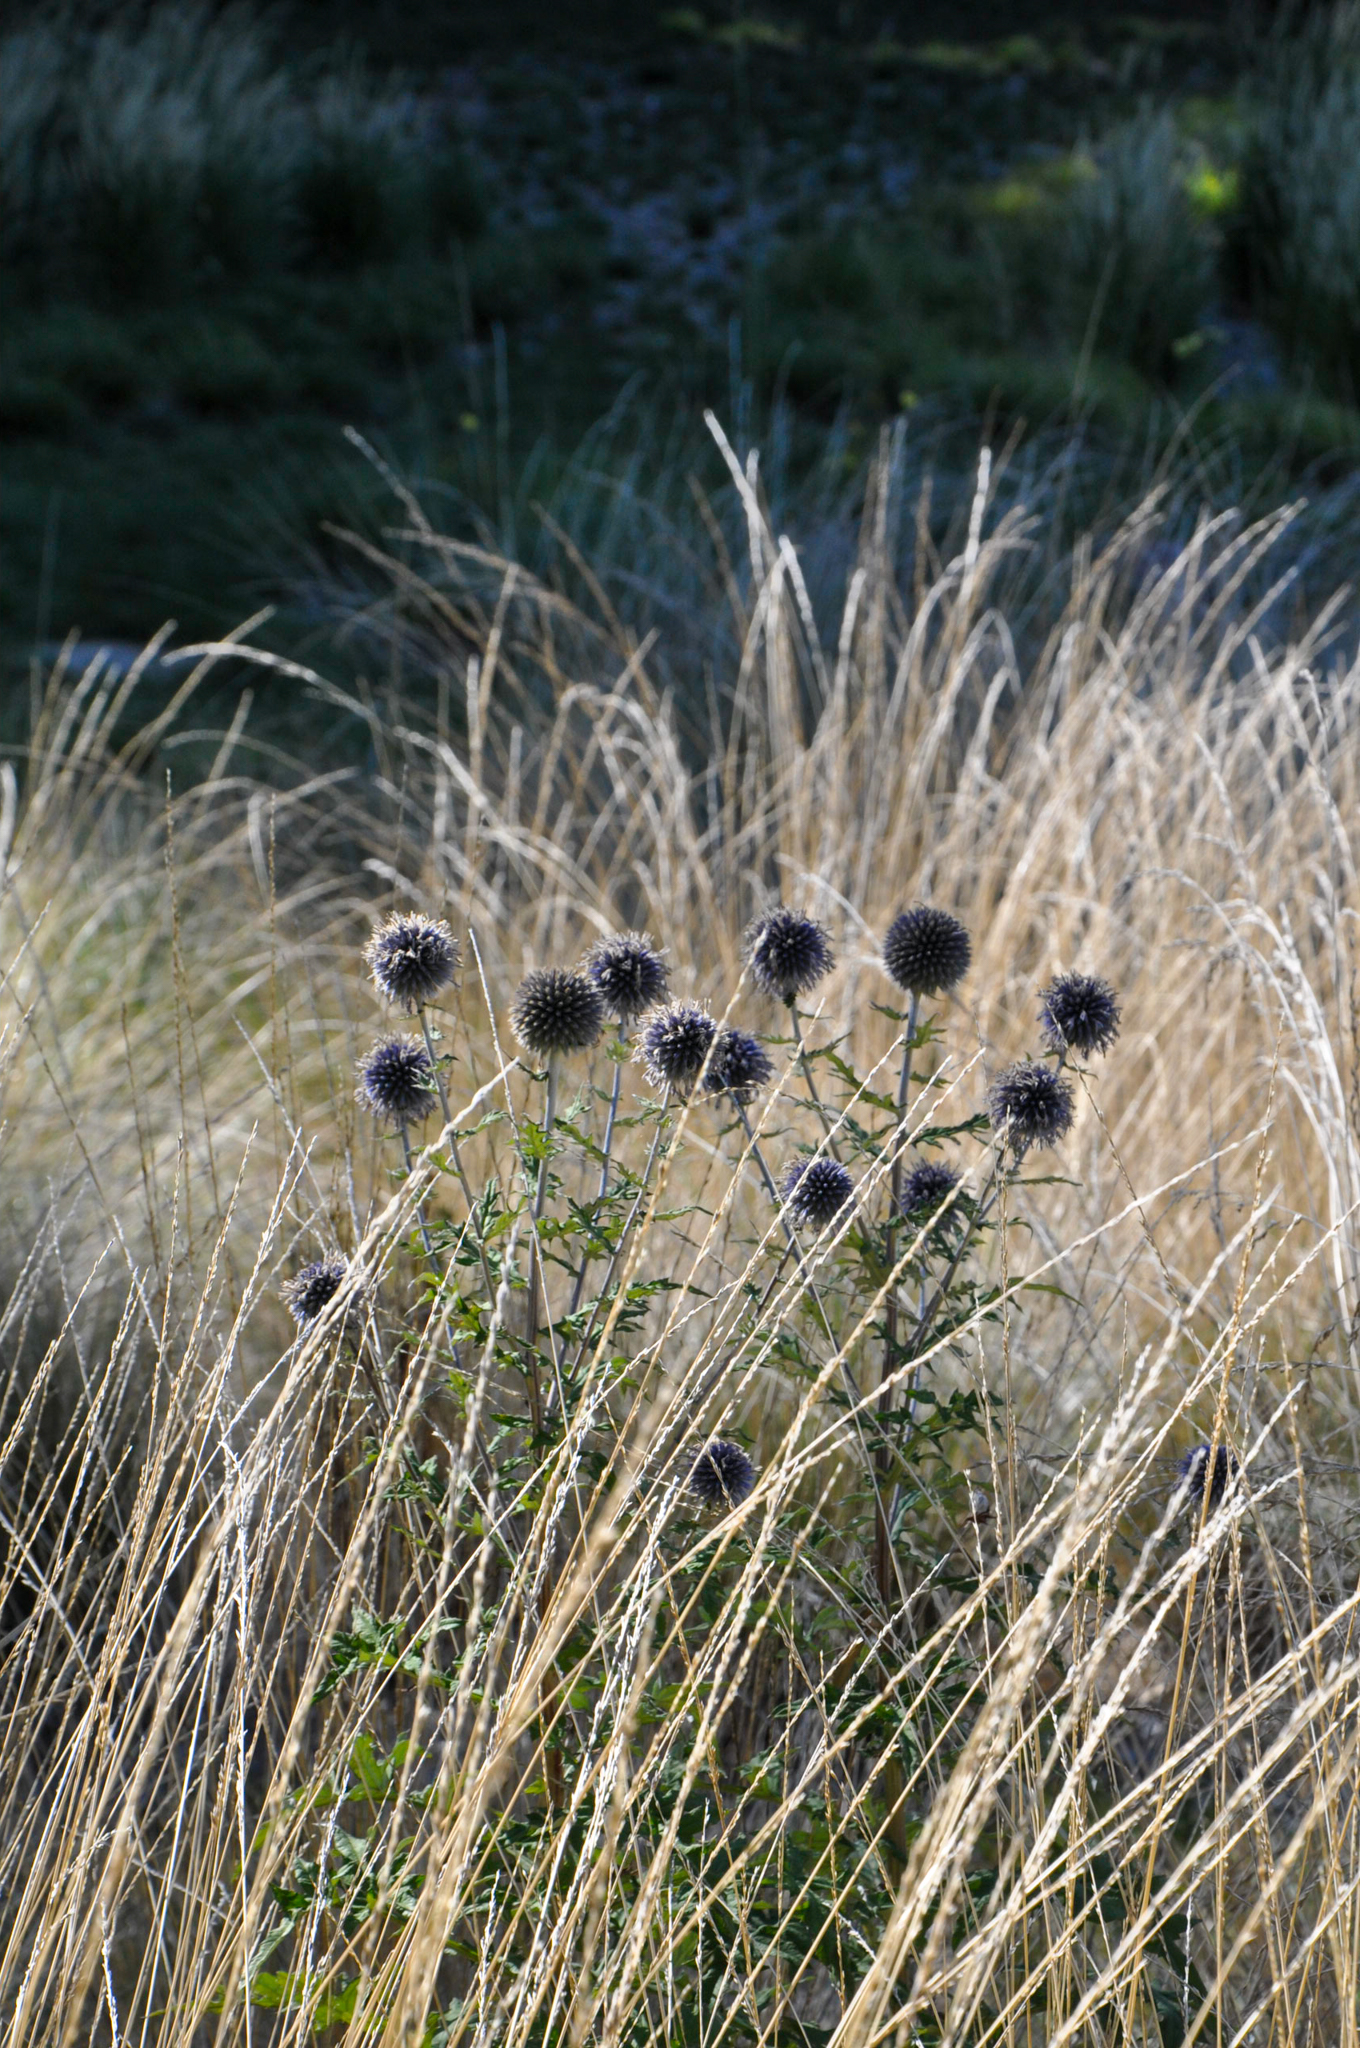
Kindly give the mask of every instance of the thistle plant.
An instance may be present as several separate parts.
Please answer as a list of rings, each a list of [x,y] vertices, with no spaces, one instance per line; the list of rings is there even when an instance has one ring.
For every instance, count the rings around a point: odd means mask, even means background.
[[[973,1476],[994,1414],[968,1380],[944,1389],[998,1300],[985,1254],[1033,1157],[1063,1143],[1076,1119],[1075,1064],[1114,1045],[1120,1016],[1113,989],[1093,975],[1061,974],[1040,995],[1041,1052],[1010,1063],[960,1108],[942,1020],[923,1006],[957,988],[972,961],[969,934],[948,911],[920,904],[894,918],[882,943],[883,968],[909,1001],[882,1061],[898,1078],[891,1093],[857,1071],[841,1043],[810,1047],[797,1023],[797,1001],[835,969],[831,935],[813,920],[776,906],[746,931],[742,982],[718,1014],[670,992],[661,948],[637,931],[597,939],[576,969],[533,967],[510,996],[506,1024],[521,1053],[497,1083],[505,1102],[474,1126],[479,1157],[497,1158],[502,1120],[513,1128],[516,1151],[468,1184],[433,1038],[386,1034],[360,1062],[360,1096],[382,1125],[406,1136],[440,1097],[449,1150],[428,1146],[420,1167],[432,1191],[451,1172],[468,1200],[463,1224],[420,1214],[423,1310],[441,1372],[423,1397],[435,1452],[407,1451],[388,1492],[415,1554],[480,1556],[481,1637],[443,1620],[469,1659],[490,1627],[504,1657],[517,1632],[554,1612],[603,1498],[621,1502],[609,1568],[625,1579],[649,1544],[677,1590],[663,1601],[659,1673],[701,1667],[752,1555],[751,1523],[770,1412],[740,1405],[730,1391],[753,1364],[831,1419],[853,1468],[836,1481],[834,1514],[817,1517],[796,1494],[779,1503],[780,1555],[855,1623],[822,1696],[838,1754],[865,1785],[860,1818],[835,1824],[862,1877],[835,1911],[870,1953],[887,1922],[892,1886],[909,1858],[911,1757],[928,1750],[945,1769],[962,1752],[979,1652],[964,1641],[924,1688],[901,1690],[906,1644],[944,1594],[976,1601],[989,1626],[1005,1622],[983,1555],[1001,1507]],[[571,1816],[598,1758],[594,1701],[607,1691],[608,1623],[582,1613],[538,1669],[524,1731],[540,1767],[525,1789],[524,1870],[544,1868],[550,1842],[562,1885],[583,1881],[593,1850]],[[378,926],[363,955],[381,997],[426,1022],[426,1007],[450,986],[461,948],[448,927],[413,913]],[[396,1746],[362,1765],[383,1796],[345,1889],[328,1893],[350,1938],[363,1927],[363,1885],[392,1901],[377,1951],[418,1911],[385,1810],[403,1755]],[[437,1638],[367,1610],[336,1636],[318,1700],[343,1696],[359,1669],[428,1670]],[[710,1321],[688,1400],[667,1406],[668,1334],[698,1315]],[[308,1264],[284,1288],[289,1310],[305,1329],[345,1281],[343,1260]],[[598,1047],[611,1022],[612,1085],[559,1104],[560,1072]],[[732,1013],[744,990],[780,1003],[794,1022],[792,1039],[766,1041]],[[1186,1498],[1218,1500],[1233,1469],[1225,1454],[1182,1470]],[[673,1993],[689,2020],[726,1980],[697,1962]],[[317,1859],[303,1859],[275,1896],[321,1911]],[[702,1845],[711,1822],[693,1783],[676,1810],[680,1839]],[[824,1654],[793,1606],[779,1624],[804,1667]],[[739,1835],[763,1780],[753,1761],[747,1780],[724,1787]],[[699,1163],[719,1178],[715,1196],[665,1209]],[[469,1895],[473,1915],[493,1914],[497,1892],[479,1879]],[[634,1460],[636,1420],[647,1402],[659,1419]],[[290,1905],[269,1939],[291,1939],[303,1908]],[[667,1232],[696,1252],[682,1280]],[[441,1404],[462,1404],[464,1422],[450,1434]],[[776,1177],[766,1143],[791,1147]],[[785,1934],[771,1926],[765,1956],[781,1955]],[[667,1732],[645,1768],[664,1772]],[[642,2048],[655,2019],[620,2038]],[[712,1275],[697,1278],[718,1232]]]

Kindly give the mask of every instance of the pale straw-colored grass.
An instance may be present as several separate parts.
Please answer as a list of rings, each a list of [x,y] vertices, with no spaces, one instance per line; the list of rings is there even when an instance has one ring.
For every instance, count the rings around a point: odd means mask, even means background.
[[[371,722],[375,770],[316,784],[276,763],[277,795],[249,774],[240,733],[205,781],[165,796],[183,705],[140,741],[99,673],[54,679],[31,754],[5,782],[3,1133],[11,1268],[0,1461],[0,2037],[5,2043],[370,2041],[678,2041],[683,1985],[723,1945],[687,2039],[928,2043],[1353,2043],[1357,2035],[1356,1307],[1355,812],[1360,675],[1329,656],[1326,619],[1298,646],[1271,645],[1241,593],[1289,555],[1288,526],[1213,529],[1130,594],[1156,506],[1077,562],[1066,616],[1023,668],[996,598],[1024,521],[990,522],[985,461],[967,546],[911,588],[889,573],[887,466],[876,473],[840,629],[816,627],[792,547],[765,525],[755,467],[732,464],[748,509],[750,564],[729,579],[744,655],[714,686],[716,753],[701,758],[622,625],[575,610],[518,566],[440,539],[409,499],[391,564],[421,688],[351,700]],[[463,1217],[434,1141],[407,1180],[356,1118],[351,1063],[379,1017],[356,956],[373,909],[413,901],[475,934],[498,1037],[472,953],[443,1024],[469,1171],[513,1181],[510,1123],[539,1101],[505,1037],[505,999],[524,965],[573,959],[599,929],[644,924],[668,946],[675,984],[760,1029],[783,1030],[741,981],[741,926],[775,892],[833,926],[842,962],[809,1028],[890,1091],[898,1059],[874,942],[894,910],[924,894],[967,921],[976,959],[958,1000],[942,1005],[943,1099],[969,1114],[998,1063],[1035,1043],[1035,988],[1059,966],[1106,973],[1122,992],[1124,1034],[1084,1096],[1055,1181],[1015,1192],[996,1300],[936,1348],[935,1380],[997,1395],[970,1471],[994,1507],[985,1531],[924,1503],[940,1561],[923,1587],[914,1552],[885,1607],[842,1506],[865,1455],[844,1372],[870,1388],[883,1293],[850,1303],[831,1241],[806,1254],[837,1336],[799,1313],[805,1278],[789,1263],[754,1330],[741,1284],[767,1285],[783,1241],[744,1146],[695,1106],[631,1246],[632,1271],[681,1280],[634,1333],[580,1344],[572,1427],[541,1469],[498,1486],[493,1414],[508,1397],[499,1365],[464,1348],[451,1390],[447,1305],[419,1306],[408,1247],[417,1208]],[[293,1970],[294,2003],[270,2011],[241,1997],[300,1857],[334,1870],[367,1827],[374,1886],[406,1915],[382,1907],[354,1932],[320,1903],[266,1966]],[[677,1515],[694,1442],[739,1423],[752,1434],[760,1481],[743,1508],[706,1526]],[[351,1255],[353,1287],[292,1349],[273,1291],[280,1273],[337,1244]],[[1175,1454],[1207,1438],[1232,1443],[1245,1475],[1201,1526],[1172,1487]],[[318,1698],[336,1638],[362,1610],[397,1621],[407,1667],[372,1657]],[[771,1153],[817,1139],[801,1081],[782,1055],[779,1083],[754,1114]],[[412,1743],[372,1811],[316,1796],[355,1777],[360,1737]],[[430,1457],[449,1487],[431,1519],[394,1483]],[[552,1804],[552,1716],[570,1717],[580,1768]],[[341,698],[323,678],[257,654],[271,685]],[[773,1334],[797,1322],[811,1368],[792,1377]],[[890,1754],[872,1703],[890,1703],[916,1739]],[[583,1458],[609,1417],[608,1484]],[[640,1168],[648,1129],[620,1141]]]

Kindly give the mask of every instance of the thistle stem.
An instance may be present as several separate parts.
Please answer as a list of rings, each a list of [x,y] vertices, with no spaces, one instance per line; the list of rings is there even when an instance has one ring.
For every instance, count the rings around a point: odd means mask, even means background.
[[[832,1157],[839,1160],[834,1137],[831,1117],[819,1094],[808,1055],[796,1002],[790,998],[788,1005],[792,1029],[797,1048],[798,1061],[812,1102],[824,1129],[827,1141],[827,1148]]]
[[[418,1010],[424,1040],[430,1059],[444,1123],[444,1133],[455,1175],[467,1205],[469,1223],[480,1259],[488,1304],[488,1314],[493,1310],[497,1292],[476,1216],[476,1207],[470,1184],[462,1163],[443,1073],[436,1053],[425,1007],[421,1005]]]
[[[916,1034],[919,1005],[918,992],[911,992],[897,1096],[896,1120],[893,1134],[890,1185],[890,1207],[886,1236],[886,1268],[890,1274],[895,1264],[896,1226],[901,1197],[901,1165],[902,1139],[909,1101],[912,1056]],[[886,1304],[884,1358],[878,1403],[880,1418],[885,1414],[887,1399],[886,1385],[894,1369],[898,1332],[897,1289],[893,1287]],[[893,1583],[890,1528],[880,1504],[875,1533],[875,1575],[881,1597],[887,1602]],[[881,1446],[877,1457],[881,1477],[886,1480],[889,1462],[886,1443]]]
[[[615,1061],[614,1076],[603,1144],[600,1177],[596,1200],[597,1204],[602,1203],[608,1190],[612,1145],[620,1099],[622,1063]],[[584,1290],[586,1275],[591,1256],[588,1239],[582,1250],[581,1263],[574,1282],[569,1311],[573,1315],[579,1307]],[[620,1018],[619,1030],[621,1035],[624,1027]]]
[[[417,1203],[415,1212],[426,1257],[433,1258],[433,1246],[422,1203]],[[414,1159],[406,1124],[399,1126],[408,1178],[414,1174]]]

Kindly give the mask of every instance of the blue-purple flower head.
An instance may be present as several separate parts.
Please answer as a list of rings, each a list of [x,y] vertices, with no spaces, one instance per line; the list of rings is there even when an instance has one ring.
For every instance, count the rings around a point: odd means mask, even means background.
[[[743,950],[753,983],[763,992],[790,1005],[817,984],[834,967],[834,955],[827,930],[818,921],[778,905],[750,923],[744,937]]]
[[[685,1093],[692,1089],[705,1067],[717,1033],[716,1021],[698,1005],[678,1000],[653,1010],[643,1021],[635,1056],[643,1063],[651,1087]]]
[[[951,1222],[962,1217],[963,1212],[954,1194],[960,1185],[960,1174],[943,1162],[922,1160],[912,1167],[903,1180],[900,1197],[900,1206],[904,1215],[915,1219],[918,1223],[931,1221],[942,1210],[941,1222]]]
[[[628,1027],[645,1011],[662,1002],[667,994],[668,972],[662,956],[647,933],[627,932],[602,937],[588,950],[582,969],[597,991],[607,1014]]]
[[[373,932],[362,954],[381,996],[412,1014],[439,995],[452,981],[458,965],[459,947],[447,923],[413,913],[396,913]]]
[[[1017,1153],[1053,1146],[1069,1133],[1074,1117],[1074,1098],[1072,1088],[1054,1068],[1042,1062],[1019,1061],[1004,1071],[988,1090],[988,1112],[993,1127],[1006,1145]]]
[[[1041,992],[1039,1022],[1049,1044],[1055,1051],[1086,1057],[1107,1052],[1119,1034],[1121,1012],[1112,985],[1100,977],[1069,973],[1058,976]]]
[[[1218,1507],[1238,1471],[1237,1461],[1227,1446],[1221,1443],[1215,1448],[1211,1462],[1209,1444],[1199,1444],[1186,1453],[1178,1463],[1179,1482],[1190,1503],[1199,1508],[1203,1503],[1207,1482],[1210,1507]]]
[[[535,1058],[544,1059],[585,1050],[597,1041],[604,1026],[605,1008],[597,988],[587,976],[567,969],[533,969],[522,981],[511,1003],[511,1023],[517,1039]]]
[[[854,1195],[854,1182],[846,1167],[828,1156],[795,1161],[785,1172],[780,1188],[784,1205],[794,1221],[820,1230],[833,1221]]]
[[[359,1064],[358,1099],[383,1121],[400,1128],[425,1117],[434,1105],[434,1068],[424,1041],[404,1034],[381,1037]]]
[[[971,941],[965,926],[949,912],[931,905],[918,905],[895,916],[884,938],[882,953],[884,968],[899,987],[915,996],[931,996],[948,991],[964,977],[971,962]]]
[[[343,1258],[336,1257],[313,1261],[305,1266],[285,1284],[281,1291],[285,1304],[300,1328],[304,1328],[318,1317],[338,1292],[347,1275],[347,1263]]]
[[[704,1078],[705,1089],[710,1093],[726,1093],[739,1102],[746,1102],[773,1077],[773,1063],[757,1039],[747,1032],[729,1028],[718,1033]]]
[[[755,1468],[742,1446],[727,1440],[715,1439],[702,1450],[691,1467],[689,1483],[692,1490],[706,1507],[734,1507],[748,1498],[755,1486]]]

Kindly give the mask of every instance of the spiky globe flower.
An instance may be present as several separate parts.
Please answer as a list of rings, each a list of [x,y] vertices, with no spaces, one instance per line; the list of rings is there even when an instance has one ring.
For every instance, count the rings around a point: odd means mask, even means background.
[[[898,986],[916,996],[930,996],[950,990],[966,973],[971,961],[971,940],[965,927],[951,913],[930,905],[919,905],[900,913],[892,922],[884,938],[882,953],[885,969]]]
[[[1178,1463],[1179,1482],[1194,1507],[1202,1506],[1207,1478],[1210,1507],[1215,1507],[1220,1503],[1228,1487],[1239,1471],[1237,1461],[1227,1446],[1220,1443],[1215,1450],[1210,1471],[1210,1445],[1201,1443],[1186,1453]]]
[[[656,1009],[644,1020],[636,1056],[643,1062],[649,1083],[655,1088],[685,1092],[693,1087],[712,1048],[717,1029],[714,1019],[693,1002],[677,1001]]]
[[[348,1269],[347,1262],[341,1257],[313,1261],[303,1267],[281,1290],[284,1303],[301,1329],[319,1317],[344,1282]]]
[[[795,1221],[821,1230],[836,1217],[853,1196],[854,1182],[847,1168],[829,1156],[795,1161],[784,1174],[780,1190],[785,1206]]]
[[[728,1440],[714,1439],[696,1458],[690,1472],[690,1487],[706,1507],[736,1506],[749,1496],[755,1486],[755,1471],[751,1460],[742,1447]]]
[[[948,1202],[960,1184],[960,1175],[952,1168],[942,1162],[924,1160],[915,1165],[906,1176],[901,1187],[900,1204],[903,1214],[920,1218],[931,1218]],[[958,1203],[954,1202],[940,1221],[951,1221],[960,1215]]]
[[[434,1068],[424,1041],[404,1034],[381,1037],[359,1064],[359,1098],[375,1115],[400,1128],[425,1117],[434,1105]]]
[[[1041,993],[1039,1019],[1044,1034],[1053,1050],[1085,1056],[1106,1053],[1119,1034],[1121,1012],[1112,985],[1100,977],[1069,973],[1057,976]]]
[[[459,962],[459,946],[446,922],[413,913],[396,913],[373,932],[362,954],[381,996],[412,1014],[439,995],[451,982]]]
[[[584,974],[569,970],[552,968],[532,970],[522,981],[511,1004],[511,1025],[521,1044],[536,1058],[546,1059],[556,1055],[585,1050],[597,1041],[604,1026],[604,1005],[598,990]]]
[[[1019,1061],[1004,1071],[988,1092],[988,1110],[992,1124],[1005,1143],[1018,1153],[1055,1144],[1070,1131],[1074,1115],[1073,1089],[1053,1068],[1041,1062]]]
[[[751,922],[744,936],[743,950],[754,984],[765,993],[790,1005],[819,981],[834,967],[834,955],[826,929],[816,921],[780,905]]]
[[[747,1033],[734,1029],[724,1029],[717,1038],[705,1077],[705,1089],[711,1093],[727,1092],[737,1101],[746,1101],[772,1078],[774,1071],[773,1063],[757,1039]]]
[[[644,1011],[665,1000],[669,976],[663,958],[647,934],[628,932],[602,937],[588,950],[582,969],[599,994],[607,1014],[626,1026],[634,1022]]]

